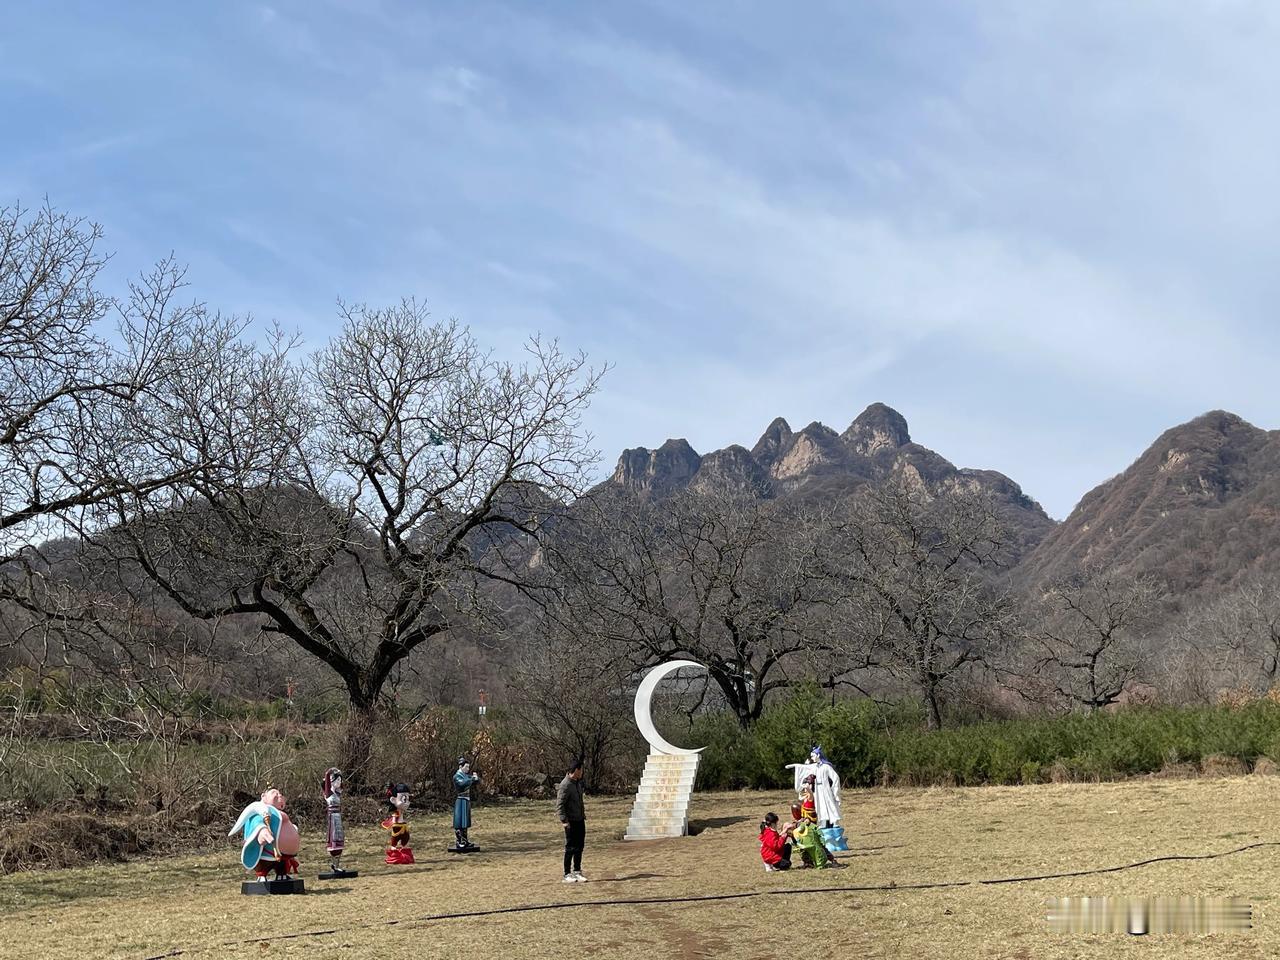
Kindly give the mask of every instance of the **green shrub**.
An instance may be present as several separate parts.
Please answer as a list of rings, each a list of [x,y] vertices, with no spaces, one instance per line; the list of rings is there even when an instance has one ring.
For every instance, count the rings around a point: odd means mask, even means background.
[[[1198,763],[1208,756],[1234,758],[1249,766],[1264,755],[1280,763],[1280,705],[1265,699],[1239,706],[1187,707],[1138,706],[1105,712],[982,722],[935,731],[925,731],[920,705],[907,702],[878,707],[865,700],[844,700],[830,705],[816,687],[805,687],[769,707],[754,728],[745,731],[726,715],[702,716],[695,725],[698,742],[707,744],[699,774],[700,788],[785,787],[792,784],[784,766],[802,759],[814,742],[821,744],[849,786],[867,786],[878,783],[979,785],[1031,783],[1064,776],[1084,780],[1113,779],[1155,772],[1169,764]]]

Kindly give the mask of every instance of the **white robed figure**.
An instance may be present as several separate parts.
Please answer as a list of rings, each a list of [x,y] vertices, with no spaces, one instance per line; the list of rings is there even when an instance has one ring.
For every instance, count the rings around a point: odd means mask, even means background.
[[[838,826],[841,820],[840,777],[834,767],[823,753],[820,746],[814,746],[806,763],[788,764],[786,768],[794,770],[794,783],[797,796],[801,794],[804,781],[810,775],[814,776],[813,793],[819,827]]]

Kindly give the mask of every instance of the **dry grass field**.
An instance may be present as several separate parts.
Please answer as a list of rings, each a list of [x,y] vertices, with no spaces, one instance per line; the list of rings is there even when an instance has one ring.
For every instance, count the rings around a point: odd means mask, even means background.
[[[627,799],[590,800],[585,871],[594,882],[572,886],[560,883],[559,832],[548,802],[477,808],[474,836],[485,852],[465,859],[447,854],[447,817],[418,815],[414,822],[415,867],[383,866],[378,829],[351,830],[348,860],[362,872],[358,880],[326,883],[311,879],[324,863],[319,837],[304,835],[307,896],[242,898],[232,840],[225,850],[114,866],[20,874],[0,878],[0,957],[77,958],[222,957],[476,958],[781,958],[802,955],[867,958],[1263,957],[1280,954],[1280,846],[1266,846],[1212,859],[1162,862],[1117,872],[989,885],[974,881],[1094,870],[1165,855],[1220,853],[1253,843],[1280,840],[1275,814],[1280,777],[1253,777],[987,788],[851,791],[845,803],[852,848],[845,870],[763,873],[755,840],[756,823],[765,809],[785,810],[786,794],[736,793],[696,795],[692,814],[696,837],[628,844],[619,840],[629,806]],[[1067,935],[1050,932],[1044,915],[1048,897],[1149,895],[1243,896],[1254,905],[1254,929],[1247,933],[1186,936]],[[946,881],[960,886],[911,890],[911,885]],[[452,919],[441,915],[534,908]],[[637,902],[699,897],[689,902]]]

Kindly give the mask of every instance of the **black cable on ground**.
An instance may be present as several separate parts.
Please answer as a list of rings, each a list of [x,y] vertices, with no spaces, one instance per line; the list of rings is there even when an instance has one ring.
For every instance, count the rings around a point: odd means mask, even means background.
[[[339,928],[305,931],[220,942],[215,944],[176,949],[148,957],[144,960],[164,960],[206,950],[250,945],[257,943],[333,935],[347,931],[425,922],[479,918],[500,915],[599,906],[659,905],[731,900],[770,896],[927,890],[982,885],[986,886],[1069,878],[1118,872],[1162,862],[1208,860],[1227,857],[1259,848],[1280,846],[1280,841],[1260,841],[1229,850],[1205,854],[1179,854],[1159,856],[1131,863],[1073,871],[1002,878],[875,885],[792,888],[684,896],[571,901],[492,908],[479,910],[425,915],[418,917],[361,923]]]

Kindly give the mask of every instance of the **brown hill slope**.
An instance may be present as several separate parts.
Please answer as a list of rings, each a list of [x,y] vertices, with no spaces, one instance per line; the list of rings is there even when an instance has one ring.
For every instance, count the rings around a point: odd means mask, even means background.
[[[1265,431],[1226,411],[1212,411],[1165,432],[1128,469],[1089,492],[1064,522],[1056,526],[1015,570],[1015,580],[1027,589],[1089,568],[1156,575],[1176,594],[1228,586],[1252,569],[1280,562],[1280,431]]]

